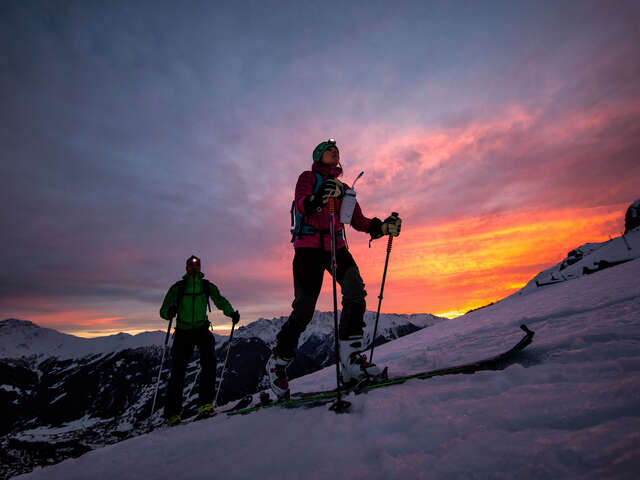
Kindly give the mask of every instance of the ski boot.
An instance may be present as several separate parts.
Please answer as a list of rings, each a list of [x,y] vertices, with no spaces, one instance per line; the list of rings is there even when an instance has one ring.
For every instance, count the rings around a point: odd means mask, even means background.
[[[212,404],[208,403],[203,405],[198,408],[198,412],[195,420],[199,420],[212,417],[216,415],[217,413],[214,409]]]
[[[339,340],[341,371],[341,377],[343,385],[351,385],[356,384],[378,377],[381,373],[380,369],[374,364],[369,362],[364,354],[363,339],[361,336],[347,340]]]
[[[291,363],[293,359],[289,359],[280,357],[273,351],[269,359],[266,367],[269,379],[271,389],[279,399],[290,399],[290,394],[286,369]]]
[[[172,427],[177,425],[181,423],[181,419],[180,415],[174,415],[165,419],[165,424],[166,422],[167,426]]]

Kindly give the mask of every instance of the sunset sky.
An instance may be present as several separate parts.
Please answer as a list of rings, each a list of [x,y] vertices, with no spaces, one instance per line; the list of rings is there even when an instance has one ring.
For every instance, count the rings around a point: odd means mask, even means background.
[[[365,215],[383,218],[397,210],[405,222],[391,254],[382,312],[457,315],[512,294],[540,271],[563,259],[568,251],[582,243],[603,241],[624,231],[624,211],[640,194],[640,1],[414,2],[163,2],[7,1],[0,5],[0,319],[15,317],[83,336],[167,328],[157,313],[166,290],[184,273],[184,260],[193,253],[203,259],[203,270],[241,314],[244,325],[261,317],[288,316],[293,295],[289,208],[298,174],[310,168],[313,147],[330,136],[337,139],[348,184],[364,169],[356,190]],[[368,309],[375,311],[386,250],[386,238],[368,244],[368,235],[348,229],[349,244],[368,288]],[[327,274],[317,309],[331,310],[330,278]],[[218,312],[210,316],[218,329],[228,328],[228,321]]]

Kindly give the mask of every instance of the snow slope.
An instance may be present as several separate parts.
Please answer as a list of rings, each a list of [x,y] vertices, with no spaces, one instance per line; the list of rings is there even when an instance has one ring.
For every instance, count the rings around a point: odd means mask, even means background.
[[[518,326],[524,322],[537,333],[533,344],[520,354],[519,361],[502,370],[417,380],[350,398],[353,403],[351,414],[337,415],[323,407],[296,410],[268,409],[245,416],[225,416],[137,437],[34,472],[21,478],[46,479],[56,478],[75,479],[116,477],[120,480],[150,478],[298,479],[335,478],[366,479],[413,478],[573,478],[637,478],[640,465],[640,259],[573,280],[512,296],[494,305],[404,337],[376,349],[377,363],[389,365],[391,373],[409,373],[477,359],[499,352],[515,343],[522,336]],[[331,385],[335,370],[331,367],[293,382],[293,390],[314,389]]]

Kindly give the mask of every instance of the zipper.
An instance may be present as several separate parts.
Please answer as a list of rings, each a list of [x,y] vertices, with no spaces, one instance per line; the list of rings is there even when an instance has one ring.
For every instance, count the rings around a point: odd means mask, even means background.
[[[195,284],[196,278],[194,275],[193,279],[192,298],[192,317],[191,324],[192,330],[194,326],[195,314],[195,290],[196,286]]]

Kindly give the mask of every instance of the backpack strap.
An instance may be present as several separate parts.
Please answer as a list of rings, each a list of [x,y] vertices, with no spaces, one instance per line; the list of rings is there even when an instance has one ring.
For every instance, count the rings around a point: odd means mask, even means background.
[[[297,208],[294,200],[292,203],[290,214],[291,214],[292,238],[292,244],[299,235],[313,235],[317,232],[315,228],[305,222],[307,215],[302,215]],[[323,178],[321,174],[317,172],[313,172],[315,176],[316,181],[313,188],[313,192],[314,196],[318,192],[323,181]]]

